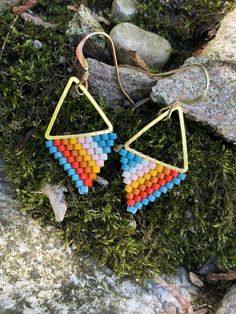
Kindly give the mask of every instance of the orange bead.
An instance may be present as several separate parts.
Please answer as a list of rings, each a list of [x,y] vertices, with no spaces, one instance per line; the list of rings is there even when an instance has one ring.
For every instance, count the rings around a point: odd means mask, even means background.
[[[164,173],[158,173],[157,176],[159,179],[163,179],[165,177]]]
[[[76,156],[75,158],[77,162],[81,162],[82,161],[82,157],[80,156]]]
[[[80,163],[80,167],[82,168],[86,168],[87,166],[87,162],[83,161],[81,162]]]
[[[146,186],[141,184],[139,184],[138,188],[140,191],[144,191],[146,188]]]
[[[92,171],[90,167],[86,167],[85,169],[85,173],[91,173]]]
[[[97,175],[94,173],[89,173],[89,179],[96,180],[97,179]]]
[[[172,170],[168,168],[164,168],[163,171],[163,172],[165,175],[169,175],[171,171]]]
[[[69,144],[67,145],[66,146],[66,150],[73,150],[73,145]]]
[[[137,189],[133,189],[132,192],[134,195],[137,195],[141,192]]]
[[[151,187],[152,186],[152,182],[151,181],[147,181],[143,184],[147,187]]]
[[[150,181],[153,183],[157,183],[158,179],[157,177],[151,177]]]
[[[79,152],[74,150],[71,151],[71,156],[78,156]]]
[[[130,193],[126,193],[126,198],[129,199],[133,199],[134,198],[134,194]]]
[[[69,144],[69,140],[67,139],[62,139],[62,145],[68,145]]]

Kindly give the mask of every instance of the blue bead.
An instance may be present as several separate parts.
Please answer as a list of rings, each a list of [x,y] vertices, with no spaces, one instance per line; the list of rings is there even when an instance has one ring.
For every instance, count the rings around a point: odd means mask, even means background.
[[[75,174],[76,173],[75,169],[69,169],[68,171],[68,175],[71,176]]]
[[[142,162],[142,158],[136,155],[135,156],[133,160],[138,163],[141,163]]]
[[[60,159],[59,158],[63,157],[62,153],[60,152],[56,152],[54,155],[55,160],[56,159]]]
[[[75,175],[72,175],[71,179],[73,180],[71,181],[76,181],[80,179],[78,174],[73,174]]]
[[[105,141],[109,139],[109,135],[107,134],[103,134],[100,136],[101,140]]]
[[[174,184],[171,182],[167,182],[165,186],[166,188],[171,189],[173,188]]]
[[[156,198],[155,197],[154,195],[150,195],[147,197],[149,201],[154,202]]]
[[[57,147],[53,146],[49,148],[49,153],[52,154],[56,153],[57,151]]]
[[[64,170],[66,171],[70,169],[71,169],[71,164],[69,163],[67,163],[63,165]]]
[[[135,214],[137,212],[137,208],[132,206],[128,206],[127,208],[127,212],[131,212],[129,213]]]
[[[128,171],[130,168],[127,164],[123,164],[121,167],[122,170],[124,171]]]
[[[162,193],[166,193],[167,192],[167,188],[165,186],[161,186],[160,189],[160,190]]]
[[[104,147],[103,149],[103,153],[111,153],[111,148],[109,147]]]
[[[105,141],[99,141],[98,144],[100,147],[104,147],[107,146]]]
[[[133,153],[129,152],[128,152],[126,156],[128,159],[133,160],[135,156]]]
[[[138,208],[136,209],[141,209],[143,205],[143,204],[139,202],[138,202],[136,203],[135,203],[134,207]]]
[[[114,140],[108,140],[107,142],[106,140],[107,146],[114,146],[115,142],[114,144]]]
[[[181,179],[175,178],[174,177],[173,182],[174,184],[179,185],[181,181],[179,180]]]
[[[124,157],[121,157],[120,161],[122,162],[120,163],[127,164],[128,163],[128,159]]]
[[[53,145],[53,141],[51,140],[47,141],[46,140],[45,144],[47,148],[54,146]]]
[[[81,180],[77,180],[75,183],[77,188],[83,187],[83,181]]]
[[[59,160],[59,164],[62,165],[66,164],[67,163],[67,159],[65,158],[60,158]]]
[[[145,198],[141,200],[141,203],[144,205],[148,205],[149,201],[147,198]]]
[[[109,139],[112,140],[116,140],[118,136],[117,135],[116,133],[110,133],[109,135]]]
[[[82,186],[77,189],[79,189],[79,193],[82,194],[87,194],[88,192],[88,187],[86,186]]]
[[[130,161],[129,159],[128,164],[130,167],[134,167],[136,164],[137,163],[131,160]]]
[[[95,142],[100,141],[100,135],[97,135],[93,136],[93,139]]]
[[[160,191],[156,191],[152,194],[157,198],[159,198],[161,194],[161,192]]]
[[[180,175],[179,173],[178,179],[183,180],[185,180],[186,176],[186,174],[185,173],[181,173]]]
[[[120,149],[119,154],[122,156],[126,156],[127,152],[125,149]]]

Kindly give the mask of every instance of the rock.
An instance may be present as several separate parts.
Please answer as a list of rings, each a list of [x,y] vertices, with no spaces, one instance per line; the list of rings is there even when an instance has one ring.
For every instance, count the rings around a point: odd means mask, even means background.
[[[171,52],[171,45],[167,40],[160,36],[150,32],[144,30],[130,23],[122,23],[117,25],[111,30],[110,35],[114,42],[117,52],[119,63],[134,65],[133,61],[129,58],[129,50],[135,51],[143,60],[150,68],[160,69],[168,60],[170,56]]]
[[[211,256],[200,268],[198,272],[201,275],[206,275],[215,271],[216,271],[216,260],[215,256]]]
[[[208,94],[205,100],[198,104],[187,105],[183,105],[183,109],[186,115],[191,118],[204,124],[214,128],[214,130],[228,141],[236,144],[236,101],[235,97],[236,93],[236,65],[215,60],[211,60],[206,56],[200,56],[187,59],[184,65],[196,64],[200,64],[206,67],[210,76],[210,85]],[[204,85],[204,75],[197,69],[189,69],[183,72],[175,74],[170,77],[159,80],[152,90],[151,97],[154,102],[164,102],[168,104],[172,103],[174,100],[184,98],[193,98],[202,93]]]
[[[33,48],[39,50],[43,48],[43,44],[38,40],[34,40],[33,43]]]
[[[126,99],[120,90],[118,85],[114,67],[98,61],[93,59],[88,58],[87,60],[89,65],[89,89],[93,97],[97,98],[102,97],[105,101],[108,104],[112,107],[122,106]],[[137,101],[150,95],[151,89],[155,84],[156,80],[149,75],[144,73],[140,71],[135,68],[129,68],[120,66],[119,71],[120,75],[122,84],[125,90],[131,98],[132,100]]]
[[[210,56],[211,59],[216,59],[232,63],[236,63],[236,9],[229,14],[221,21],[221,25],[214,39],[208,43],[207,47],[204,49],[203,54],[206,55]]]
[[[137,1],[135,0],[114,0],[112,4],[112,9],[111,13],[114,19],[117,21],[121,22],[131,20],[135,18],[138,13],[137,6]]]
[[[192,283],[196,286],[200,288],[201,288],[205,285],[204,284],[197,275],[192,272],[189,273],[189,278]]]
[[[224,297],[217,311],[216,310],[216,314],[235,314],[236,312],[236,285],[233,285],[228,291]]]
[[[1,13],[10,8],[13,6],[17,5],[22,2],[20,1],[22,0],[1,0],[0,3],[0,13]]]
[[[77,46],[81,39],[92,32],[104,32],[102,27],[94,18],[90,10],[82,4],[81,4],[71,21],[69,22],[68,27],[66,31],[66,34],[73,43]],[[106,58],[109,54],[105,47],[106,43],[105,39],[101,36],[96,35],[89,39],[84,47],[83,52],[91,57],[98,58]]]

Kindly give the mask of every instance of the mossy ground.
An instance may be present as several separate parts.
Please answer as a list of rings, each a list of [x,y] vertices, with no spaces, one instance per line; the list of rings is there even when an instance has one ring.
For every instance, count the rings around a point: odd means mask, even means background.
[[[37,192],[47,183],[65,185],[68,190],[66,197],[68,209],[64,222],[59,226],[66,241],[76,243],[80,252],[89,252],[99,263],[107,265],[120,275],[133,275],[137,277],[149,276],[151,272],[162,271],[171,272],[177,264],[182,264],[188,269],[196,270],[209,256],[215,255],[219,264],[236,270],[236,215],[235,211],[236,199],[236,159],[235,148],[214,136],[212,132],[191,121],[186,121],[187,127],[190,168],[185,183],[163,196],[158,203],[148,206],[134,217],[126,212],[119,158],[118,154],[113,153],[100,174],[111,183],[106,189],[97,184],[86,196],[80,196],[61,167],[49,155],[44,145],[44,132],[63,89],[69,77],[74,57],[74,49],[66,40],[63,32],[48,30],[26,23],[18,19],[9,37],[1,62],[0,98],[1,102],[0,121],[0,132],[1,156],[6,162],[7,178],[14,188],[24,210],[44,223],[55,224],[53,212],[46,196]],[[178,164],[181,162],[181,149],[177,119],[173,116],[172,120],[151,131],[137,143],[137,149],[154,156],[158,152],[158,158]],[[100,103],[114,125],[114,129],[119,135],[118,144],[122,144],[139,129],[150,121],[157,115],[159,108],[151,104],[133,112],[129,110],[111,110],[105,104]],[[71,98],[63,108],[57,130],[78,132],[87,125],[89,131],[101,129],[103,124],[98,121],[96,114],[82,96],[79,100]],[[13,18],[9,12],[1,20],[1,41],[3,41]],[[48,14],[52,17],[58,15],[61,9],[58,1]],[[32,42],[36,38],[44,44],[40,51],[33,48]],[[131,228],[129,224],[134,218],[137,223],[137,229]],[[60,56],[65,56],[66,63],[60,64]],[[65,21],[71,17],[69,13],[64,16]],[[45,5],[41,0],[41,9]]]

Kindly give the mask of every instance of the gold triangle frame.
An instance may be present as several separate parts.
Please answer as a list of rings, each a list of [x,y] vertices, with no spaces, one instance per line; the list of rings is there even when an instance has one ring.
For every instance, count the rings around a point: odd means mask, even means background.
[[[83,137],[91,136],[109,133],[113,131],[113,127],[111,123],[103,111],[91,95],[87,90],[76,77],[71,77],[68,81],[68,82],[63,92],[55,109],[51,119],[48,125],[47,129],[45,133],[45,138],[49,140],[62,139],[70,138]],[[108,127],[108,129],[104,130],[87,133],[78,134],[64,135],[50,135],[50,133],[53,127],[59,112],[70,89],[73,83],[77,84],[77,85],[85,96],[86,96],[101,116]]]
[[[130,148],[130,144],[132,143],[148,130],[156,124],[167,117],[170,113],[170,109],[168,109],[147,125],[137,133],[125,143],[124,147],[126,150],[131,152],[149,161],[157,163],[165,167],[167,167],[173,170],[183,173],[187,172],[188,168],[188,155],[187,148],[186,135],[183,111],[179,104],[173,108],[171,112],[172,112],[176,110],[178,111],[180,126],[182,142],[183,154],[183,168],[179,168],[165,163],[150,157],[139,152],[134,149]]]

